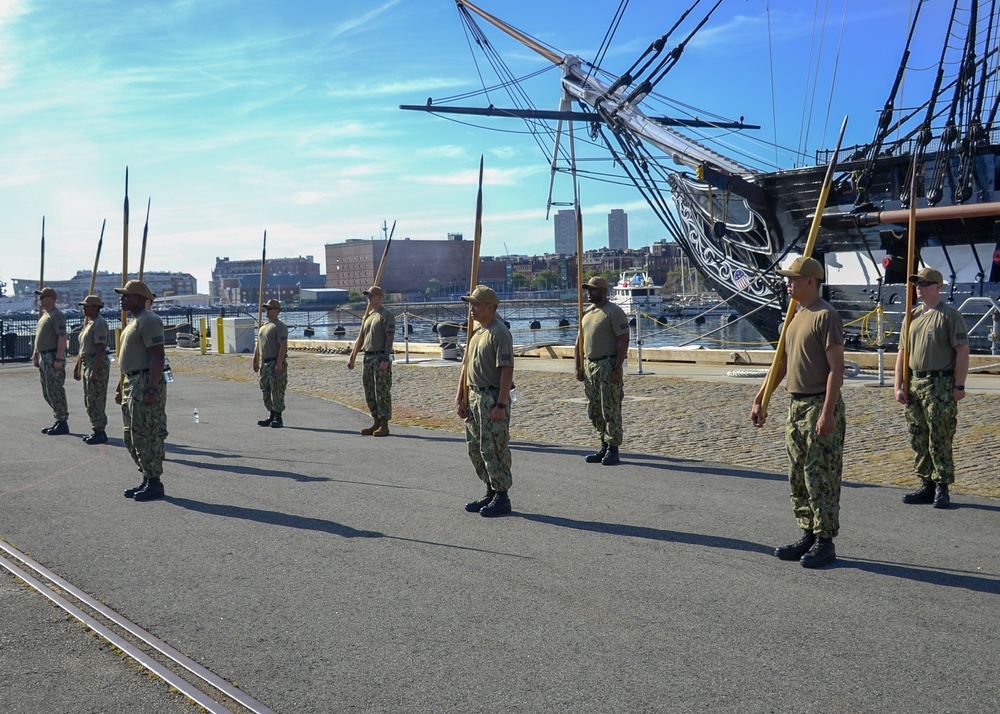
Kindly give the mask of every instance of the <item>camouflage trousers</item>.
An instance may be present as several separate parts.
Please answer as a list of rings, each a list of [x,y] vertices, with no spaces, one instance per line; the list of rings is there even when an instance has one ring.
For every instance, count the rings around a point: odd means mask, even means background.
[[[124,377],[121,409],[124,428],[124,443],[129,453],[146,478],[160,478],[163,472],[164,444],[166,433],[166,381],[161,379],[157,388],[158,401],[151,405],[146,405],[143,400],[149,377],[148,371]]]
[[[612,359],[602,359],[596,361],[584,360],[584,383],[585,395],[588,401],[588,417],[600,436],[602,442],[614,446],[620,446],[623,439],[622,414],[622,404],[624,396],[623,382],[611,383],[611,376],[616,360]]]
[[[786,444],[789,462],[790,499],[799,527],[821,538],[835,538],[839,531],[840,498],[843,467],[843,449],[846,426],[845,406],[842,399],[838,399],[834,414],[835,424],[831,434],[821,436],[816,433],[816,426],[822,411],[825,395],[818,395],[790,401],[786,427]]]
[[[98,356],[91,354],[83,354],[81,361],[81,370],[84,394],[84,404],[93,429],[96,432],[105,430],[108,422],[106,407],[110,367],[110,362],[105,354]],[[96,363],[96,380],[92,382],[91,379],[95,372],[95,361]]]
[[[55,421],[66,421],[68,417],[68,407],[65,389],[66,369],[65,361],[61,362],[61,367],[57,369],[54,365],[55,357],[55,352],[39,353],[39,375],[44,399],[51,408]]]
[[[379,418],[390,420],[392,416],[392,402],[391,398],[392,378],[392,362],[390,361],[386,370],[380,370],[379,366],[385,357],[382,353],[364,354],[362,378],[367,406],[373,418]]]
[[[470,458],[479,478],[494,491],[507,492],[512,485],[511,462],[511,453],[509,447],[510,406],[506,408],[507,415],[503,420],[494,422],[488,417],[498,401],[499,389],[489,388],[477,391],[470,388],[468,392],[469,398],[469,415],[465,423],[467,445]]]
[[[905,407],[905,416],[909,429],[911,445],[915,454],[915,472],[921,478],[943,484],[954,483],[953,441],[957,428],[958,403],[953,399],[954,377],[950,374],[935,377],[921,378],[913,377],[910,384],[909,402]]]
[[[287,358],[280,374],[276,373],[277,359],[262,360],[259,372],[259,385],[262,391],[264,407],[269,411],[280,413],[285,411],[285,395],[288,379],[288,363]]]

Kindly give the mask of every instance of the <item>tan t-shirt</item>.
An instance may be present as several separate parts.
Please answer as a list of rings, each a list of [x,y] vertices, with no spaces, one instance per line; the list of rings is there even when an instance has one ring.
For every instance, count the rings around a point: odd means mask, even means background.
[[[600,306],[591,305],[584,314],[581,323],[581,331],[583,339],[583,355],[588,359],[598,359],[618,355],[618,337],[629,332],[628,318],[620,306],[607,301]]]
[[[95,354],[97,344],[108,344],[109,329],[106,320],[99,315],[85,325],[80,335],[81,352],[88,355]]]
[[[164,344],[164,334],[162,322],[158,316],[147,309],[129,322],[121,334],[122,345],[119,357],[119,365],[121,372],[125,374],[139,370],[148,369],[150,361],[149,348]]]
[[[363,340],[361,351],[366,352],[384,352],[386,348],[387,334],[395,332],[395,318],[387,308],[383,307],[373,312],[365,320],[362,328]]]
[[[924,311],[921,307],[915,310],[910,324],[907,361],[910,369],[926,371],[945,371],[954,369],[956,356],[955,346],[968,343],[968,334],[965,320],[956,308],[940,301],[935,307]]]
[[[500,387],[501,367],[514,366],[513,340],[510,332],[499,318],[495,317],[490,323],[477,329],[469,342],[466,371],[466,383],[477,388]]]
[[[35,347],[36,351],[41,352],[56,350],[58,346],[58,340],[60,336],[66,336],[66,319],[63,313],[56,307],[46,312],[40,317],[36,328]]]
[[[276,359],[280,351],[280,346],[288,341],[288,328],[282,321],[277,320],[274,322],[267,321],[260,329],[258,335],[258,342],[260,355],[262,360]]]
[[[786,352],[787,358],[786,387],[789,392],[797,394],[820,394],[826,392],[828,376],[830,371],[826,352],[831,346],[844,344],[843,326],[841,317],[829,303],[820,298],[808,306],[800,305],[786,332]]]

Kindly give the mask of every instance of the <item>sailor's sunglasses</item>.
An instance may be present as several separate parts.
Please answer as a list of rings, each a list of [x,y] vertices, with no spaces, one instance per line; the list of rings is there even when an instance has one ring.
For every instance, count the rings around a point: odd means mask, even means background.
[[[922,280],[918,280],[915,284],[919,287],[927,287],[933,285],[937,284],[936,283],[932,281]]]

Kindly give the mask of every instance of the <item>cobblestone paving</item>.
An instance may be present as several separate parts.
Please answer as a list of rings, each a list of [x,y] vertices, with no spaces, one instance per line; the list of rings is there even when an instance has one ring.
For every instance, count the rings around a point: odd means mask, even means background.
[[[761,380],[748,378],[745,384],[651,375],[642,377],[626,376],[624,411],[625,440],[621,448],[625,461],[629,452],[660,455],[680,459],[716,462],[782,474],[786,469],[783,430],[786,395],[781,387],[772,398],[769,423],[760,431],[750,426],[749,410]],[[857,386],[844,390],[848,422],[845,448],[845,478],[851,481],[902,486],[916,485],[902,408],[893,399],[890,387]],[[587,418],[582,386],[570,374],[514,369],[518,400],[512,409],[512,439],[590,448],[597,445]],[[1000,479],[994,458],[1000,439],[1000,396],[971,394],[961,402],[955,447],[956,481],[952,491],[1000,499]],[[395,424],[462,431],[462,423],[452,409],[460,367],[457,363],[435,361],[428,363],[394,365],[393,408]],[[342,403],[365,413],[358,426],[368,426],[360,369],[349,372],[343,356],[291,352],[289,389]],[[174,373],[188,372],[241,381],[255,381],[250,355],[219,355],[173,350],[168,353]],[[288,411],[284,420],[303,424],[309,417]]]

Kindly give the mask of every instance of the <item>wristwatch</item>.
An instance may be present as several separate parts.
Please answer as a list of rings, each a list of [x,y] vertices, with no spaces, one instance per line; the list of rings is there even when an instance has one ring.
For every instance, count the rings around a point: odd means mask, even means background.
[[[498,402],[496,405],[497,408],[505,409],[507,406],[507,404]]]
[[[154,394],[156,393],[156,389],[153,387],[148,387],[146,391],[146,394]]]
[[[955,390],[964,391],[965,389],[965,385],[955,385],[954,388]]]

